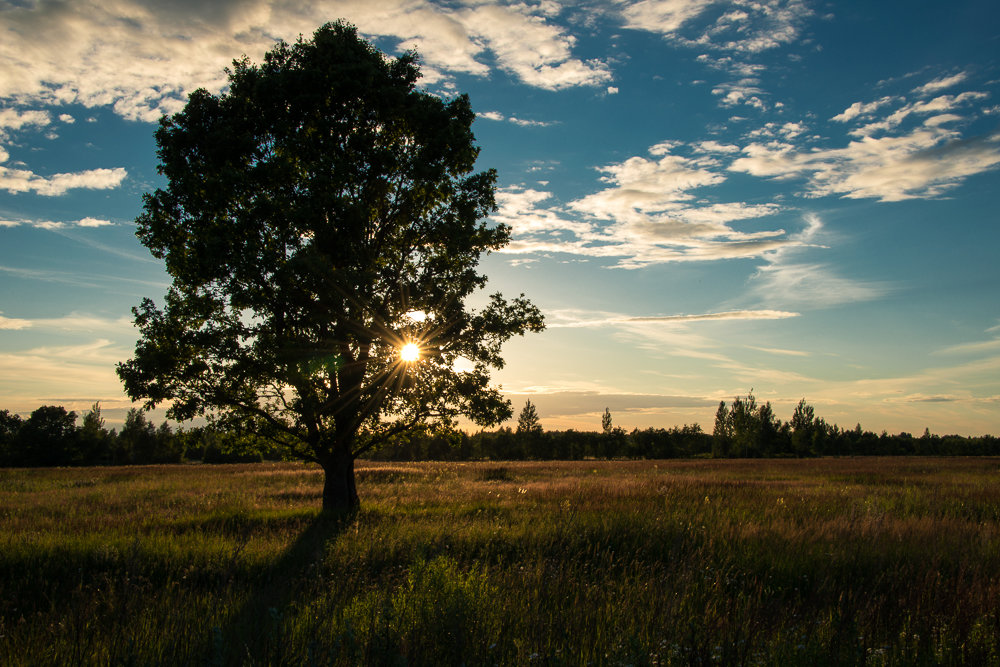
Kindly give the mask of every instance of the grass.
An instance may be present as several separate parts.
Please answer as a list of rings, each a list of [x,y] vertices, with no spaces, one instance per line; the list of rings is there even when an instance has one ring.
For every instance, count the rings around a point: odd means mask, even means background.
[[[530,463],[358,463],[361,515],[344,522],[318,514],[322,472],[300,464],[0,470],[0,664],[517,664],[1000,665],[1000,459],[871,459]]]

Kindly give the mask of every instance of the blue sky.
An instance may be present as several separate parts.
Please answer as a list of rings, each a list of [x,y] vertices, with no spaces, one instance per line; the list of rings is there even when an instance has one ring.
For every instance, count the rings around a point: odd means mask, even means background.
[[[502,2],[220,0],[207,3],[132,0],[0,1],[0,406],[25,414],[46,403],[83,411],[99,399],[111,423],[128,409],[113,364],[130,356],[135,340],[129,309],[144,296],[161,299],[169,277],[133,236],[142,193],[159,186],[152,133],[159,115],[176,111],[197,86],[220,92],[228,63],[245,53],[257,62],[276,39],[292,40],[325,22],[345,17],[389,54],[415,47],[421,55],[425,89],[445,97],[466,91],[473,101],[481,168],[497,167],[500,177],[498,220],[514,228],[511,246],[482,261],[493,290],[530,296],[547,314],[548,331],[509,343],[506,368],[495,377],[519,409],[527,398],[536,404],[544,427],[597,430],[605,406],[623,428],[699,423],[710,431],[717,403],[751,391],[786,420],[802,396],[829,422],[875,430],[971,434],[1000,433],[1000,213],[1000,5],[983,0],[957,3],[657,0]]]

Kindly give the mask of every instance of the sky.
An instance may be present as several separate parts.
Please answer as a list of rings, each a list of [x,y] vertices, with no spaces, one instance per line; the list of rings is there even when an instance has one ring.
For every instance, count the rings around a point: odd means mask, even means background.
[[[244,53],[257,63],[277,39],[291,41],[343,17],[389,55],[417,49],[426,91],[446,98],[468,92],[478,117],[473,126],[481,151],[477,168],[499,170],[497,221],[512,226],[511,244],[480,262],[491,291],[527,295],[546,314],[547,331],[508,342],[505,368],[494,376],[518,410],[531,399],[545,429],[599,430],[605,407],[624,429],[699,424],[710,433],[718,402],[751,392],[786,421],[802,397],[828,422],[880,432],[1000,434],[1000,4],[987,0],[948,3],[784,0],[642,0],[485,2],[476,0],[319,0],[303,3],[268,0],[0,0],[0,408],[26,415],[41,405],[62,405],[81,414],[98,401],[112,427],[131,406],[113,369],[135,349],[130,309],[146,296],[161,303],[170,277],[133,235],[143,193],[160,186],[153,135],[159,117],[181,110],[188,94],[201,86],[217,94],[226,84],[225,68]]]

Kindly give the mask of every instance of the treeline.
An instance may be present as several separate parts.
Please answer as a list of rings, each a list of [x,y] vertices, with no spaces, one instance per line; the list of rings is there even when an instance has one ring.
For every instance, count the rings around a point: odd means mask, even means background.
[[[932,435],[927,429],[919,438],[905,432],[893,435],[863,430],[860,424],[849,430],[827,423],[802,399],[788,422],[776,418],[769,403],[758,404],[752,393],[718,406],[713,433],[707,433],[697,424],[669,428],[636,429],[629,432],[613,425],[611,412],[605,409],[600,431],[545,431],[530,400],[521,412],[517,427],[471,433],[446,429],[424,429],[397,436],[366,454],[366,458],[394,461],[427,460],[538,460],[791,457],[896,455],[1000,455],[1000,438],[993,436]],[[59,406],[41,406],[25,419],[6,410],[0,411],[0,467],[147,464],[192,461],[215,463],[278,460],[291,457],[275,445],[260,438],[203,427],[175,430],[167,422],[155,426],[141,410],[131,409],[121,430],[107,429],[98,403],[81,418]]]
[[[60,406],[41,406],[25,419],[6,410],[0,410],[0,467],[25,467],[177,463],[187,461],[200,461],[211,463],[260,461],[265,458],[279,459],[282,454],[264,442],[204,427],[174,429],[166,421],[158,426],[147,419],[145,412],[133,408],[127,414],[125,422],[120,430],[106,428],[99,404],[95,404],[83,417],[79,426],[77,414]]]

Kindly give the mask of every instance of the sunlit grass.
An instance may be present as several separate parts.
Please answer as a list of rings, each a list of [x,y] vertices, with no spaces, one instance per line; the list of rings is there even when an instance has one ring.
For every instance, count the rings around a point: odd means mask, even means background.
[[[355,664],[359,663],[464,664],[1000,664],[1000,494],[997,459],[903,459],[528,463],[358,463],[362,513],[347,523],[320,516],[321,471],[298,464],[0,471],[0,664]]]

